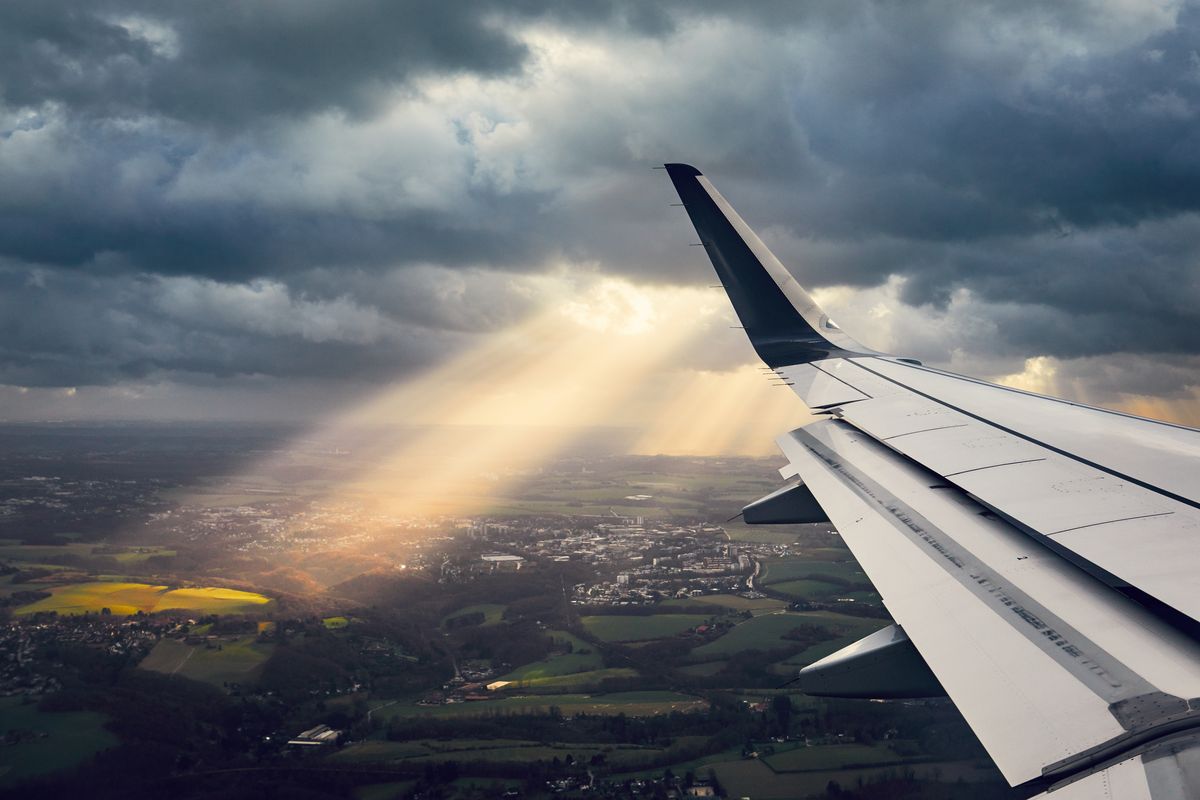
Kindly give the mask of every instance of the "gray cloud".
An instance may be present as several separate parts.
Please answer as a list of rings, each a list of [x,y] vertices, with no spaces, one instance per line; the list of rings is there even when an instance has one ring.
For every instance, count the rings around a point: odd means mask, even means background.
[[[310,1],[257,3],[101,2],[85,4],[32,0],[6,3],[0,17],[0,68],[4,75],[4,94],[8,104],[30,106],[56,101],[94,117],[121,117],[148,113],[210,126],[238,125],[253,119],[336,108],[351,114],[370,114],[386,96],[386,90],[420,74],[460,71],[500,74],[518,71],[527,53],[524,46],[500,27],[487,22],[487,4],[354,2],[334,4]]]
[[[0,267],[0,384],[27,386],[103,385],[154,378],[202,384],[234,376],[264,376],[350,380],[385,380],[430,365],[462,346],[465,337],[452,331],[404,321],[345,295],[329,299],[297,292],[277,281],[257,280],[247,284],[220,283],[205,279],[127,275],[86,277],[75,273]]]
[[[1200,352],[1200,138],[1200,12],[1192,5],[1065,3],[765,3],[736,7],[715,3],[355,3],[199,4],[106,0],[88,4],[13,2],[0,15],[0,383],[40,386],[111,385],[158,376],[196,384],[231,375],[350,381],[418,369],[531,312],[536,304],[522,280],[564,265],[645,282],[699,284],[711,279],[663,177],[646,168],[667,159],[700,165],[809,286],[877,287],[896,279],[895,300],[939,318],[938,337],[914,324],[892,327],[893,345],[925,359],[1010,365],[1035,354],[1082,360],[1110,354],[1152,354],[1176,365]],[[727,364],[745,350],[723,346],[690,356],[695,365]],[[1171,385],[1187,385],[1187,370],[1173,366]]]

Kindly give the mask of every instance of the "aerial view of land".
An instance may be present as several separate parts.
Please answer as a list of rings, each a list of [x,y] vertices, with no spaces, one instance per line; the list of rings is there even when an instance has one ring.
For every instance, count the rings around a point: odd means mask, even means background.
[[[15,796],[66,794],[86,782],[138,795],[223,793],[235,769],[240,786],[290,785],[341,797],[669,797],[691,792],[755,798],[816,797],[1000,797],[1002,781],[952,706],[938,699],[884,703],[808,698],[789,686],[798,669],[890,622],[865,576],[829,525],[754,527],[731,520],[742,506],[778,485],[771,460],[640,457],[584,450],[510,482],[485,511],[457,515],[384,513],[337,486],[348,465],[327,465],[283,430],[259,433],[258,447],[276,454],[268,463],[246,463],[244,431],[107,427],[8,426],[0,430],[0,608],[3,614],[0,791]],[[157,753],[155,771],[125,769],[150,750]],[[192,721],[186,736],[170,725],[183,717]]]

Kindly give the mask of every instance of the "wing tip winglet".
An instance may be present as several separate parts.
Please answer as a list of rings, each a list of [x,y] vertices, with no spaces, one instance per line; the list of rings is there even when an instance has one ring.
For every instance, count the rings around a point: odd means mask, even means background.
[[[668,163],[664,165],[753,346],[767,365],[778,366],[808,362],[847,352],[867,352],[857,343],[839,331],[834,336],[822,322],[826,317],[757,236],[697,168],[686,163]]]
[[[702,175],[701,171],[691,165],[684,163],[665,163],[664,167],[672,179],[687,177],[698,177]]]

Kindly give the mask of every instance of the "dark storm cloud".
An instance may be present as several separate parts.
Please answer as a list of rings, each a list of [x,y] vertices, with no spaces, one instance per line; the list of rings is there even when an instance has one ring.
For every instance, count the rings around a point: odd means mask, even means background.
[[[998,47],[977,27],[1004,21],[963,11],[939,24],[908,6],[897,4],[831,33],[838,54],[805,60],[778,99],[790,101],[793,123],[808,152],[803,155],[823,165],[822,186],[795,185],[811,171],[786,150],[771,151],[771,170],[748,166],[796,197],[780,208],[780,220],[795,215],[805,234],[841,238],[885,235],[943,241],[1117,224],[1123,226],[1200,207],[1200,136],[1196,125],[1200,101],[1200,11],[1185,7],[1173,28],[1112,52],[1068,57],[1027,75],[1029,53],[1019,46]],[[1029,16],[1030,35],[1046,21]],[[734,163],[734,172],[746,172],[746,165]]]
[[[462,343],[459,335],[395,321],[373,309],[345,299],[325,300],[299,295],[278,282],[260,281],[245,285],[221,284],[205,280],[127,275],[97,276],[0,266],[0,384],[31,386],[103,385],[154,378],[209,384],[215,378],[264,375],[288,378],[354,379],[369,375],[382,380],[435,363]]]
[[[1200,12],[1102,3],[770,3],[318,2],[196,3],[106,0],[85,4],[19,0],[0,6],[0,258],[7,258],[0,306],[0,383],[51,385],[118,382],[161,375],[391,376],[435,361],[470,335],[510,324],[535,304],[509,282],[564,260],[643,281],[696,284],[711,279],[662,175],[645,169],[666,159],[696,162],[808,285],[874,287],[898,276],[899,300],[941,314],[958,314],[964,289],[987,324],[946,323],[980,358],[1200,352],[1200,125]]]
[[[1200,99],[1200,14],[1190,10],[1181,14],[1177,28],[1108,57],[1070,59],[1031,85],[1008,86],[974,64],[945,65],[947,72],[894,89],[895,93],[874,102],[859,125],[844,115],[811,113],[802,101],[798,113],[806,119],[814,152],[831,163],[852,165],[860,182],[852,188],[862,198],[853,214],[840,205],[819,222],[826,231],[877,232],[940,240],[1059,227],[1129,224],[1148,218],[1197,209],[1200,199],[1200,143],[1195,125]]]
[[[97,117],[151,114],[215,127],[241,126],[274,116],[294,116],[334,108],[355,116],[375,113],[389,90],[424,75],[463,73],[506,75],[521,71],[529,49],[509,28],[512,23],[546,19],[562,25],[584,27],[600,24],[647,35],[668,33],[675,25],[674,11],[639,2],[604,0],[558,3],[547,0],[466,0],[450,3],[433,0],[267,0],[251,3],[223,0],[201,3],[178,0],[97,0],[82,5],[63,0],[13,0],[0,7],[0,85],[7,104],[32,107],[51,100]]]
[[[209,125],[233,125],[264,116],[301,114],[334,106],[356,115],[371,112],[385,90],[424,72],[468,71],[492,74],[519,70],[527,49],[507,32],[486,22],[487,5],[432,2],[365,2],[323,3],[310,0],[258,2],[149,2],[106,0],[84,4],[41,0],[15,0],[0,7],[0,66],[6,103],[33,107],[47,101],[61,102],[78,111],[103,117],[148,113]]]
[[[931,266],[934,280],[912,282],[908,300],[937,303],[951,289],[972,279],[927,263],[906,263],[899,257],[914,244],[977,243],[980,249],[1002,249],[1027,237],[1107,227],[1130,228],[1140,222],[1196,211],[1200,198],[1200,54],[1200,13],[1187,7],[1171,30],[1096,50],[1050,58],[1031,40],[1086,35],[1088,18],[1101,10],[1086,4],[1024,5],[846,4],[836,18],[817,20],[817,45],[789,54],[786,37],[772,40],[753,68],[716,77],[682,98],[657,96],[658,112],[678,123],[658,143],[673,158],[696,161],[759,227],[780,226],[802,237],[784,260],[804,264],[812,282],[872,285],[893,272],[921,278]],[[813,239],[844,246],[828,265],[807,257]],[[620,216],[629,197],[617,193],[590,221]],[[589,136],[616,142],[630,131],[602,125]],[[679,280],[686,268],[664,250],[658,260]],[[654,130],[654,109],[649,103],[634,119]],[[612,241],[616,230],[600,227],[595,240]],[[578,148],[591,159],[598,148]],[[723,57],[746,58],[734,50]]]
[[[659,27],[655,13],[617,9],[606,3],[553,4],[542,3],[346,2],[185,3],[108,0],[86,4],[21,0],[0,6],[0,100],[11,109],[28,111],[0,137],[53,125],[52,148],[73,162],[70,178],[1,170],[0,253],[37,263],[77,266],[108,255],[107,267],[234,278],[302,268],[314,264],[406,261],[528,263],[551,249],[526,225],[542,196],[518,188],[499,198],[484,185],[469,189],[474,206],[445,213],[418,208],[384,219],[323,209],[313,213],[265,208],[253,200],[174,201],[168,192],[181,171],[210,141],[241,137],[222,157],[233,161],[274,147],[280,124],[324,111],[362,119],[380,112],[380,105],[417,78],[467,73],[490,77],[519,73],[528,50],[502,23],[507,19],[535,19],[547,14],[578,26],[610,18],[617,26]],[[154,174],[123,176],[123,160],[141,152],[157,160]]]
[[[332,262],[379,262],[403,243],[404,260],[472,261],[485,252],[522,260],[530,249],[519,229],[475,224],[467,217],[415,209],[400,217],[372,219],[330,211],[280,213],[252,200],[174,201],[168,192],[181,171],[213,138],[242,137],[223,156],[233,161],[274,146],[273,131],[261,129],[286,119],[329,110],[354,116],[370,115],[388,92],[421,75],[469,72],[488,76],[518,71],[526,56],[525,46],[487,18],[494,13],[489,4],[403,3],[175,3],[101,2],[85,5],[39,1],[0,5],[0,97],[11,110],[27,110],[0,138],[41,130],[54,156],[72,164],[67,181],[53,169],[30,172],[13,163],[1,164],[0,253],[43,264],[88,265],[103,253],[111,267],[234,278]],[[128,160],[141,153],[155,161],[153,173],[125,175]],[[503,220],[513,207],[535,201],[516,193],[488,218]],[[493,203],[485,187],[472,192],[481,207]]]
[[[789,97],[805,158],[772,163],[770,172],[731,163],[731,195],[745,187],[755,223],[782,228],[777,250],[813,284],[873,286],[894,275],[905,278],[900,297],[909,304],[945,309],[954,291],[964,288],[997,308],[976,308],[999,324],[993,340],[975,342],[981,353],[1074,357],[1108,353],[1200,353],[1200,227],[1195,216],[1200,204],[1200,13],[1184,7],[1171,29],[1095,53],[1082,52],[1030,70],[1037,52],[992,47],[969,10],[951,15],[945,25],[927,24],[909,7],[884,6],[869,25],[844,27],[837,36],[837,50],[855,57],[807,60]],[[721,161],[706,170],[720,183]],[[979,37],[977,48],[964,44],[968,37]]]
[[[545,255],[546,243],[519,226],[505,227],[490,224],[522,207],[532,214],[537,195],[497,197],[484,190],[470,192],[475,209],[488,217],[481,221],[450,211],[413,209],[389,219],[367,218],[335,210],[274,209],[251,199],[231,199],[225,202],[177,200],[163,194],[163,184],[140,187],[123,196],[122,179],[112,173],[121,165],[106,160],[104,151],[92,151],[95,160],[81,166],[69,185],[38,186],[15,180],[0,189],[0,197],[11,206],[0,219],[0,253],[32,263],[106,271],[139,271],[206,276],[228,280],[298,271],[314,265],[346,264],[375,265],[401,262],[434,262],[455,265],[490,264],[525,266]],[[22,204],[22,198],[38,198]]]

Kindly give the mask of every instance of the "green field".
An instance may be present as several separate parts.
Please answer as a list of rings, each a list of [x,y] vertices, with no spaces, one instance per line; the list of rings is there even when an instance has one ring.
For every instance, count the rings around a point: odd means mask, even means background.
[[[678,671],[684,674],[699,677],[709,677],[717,674],[725,667],[728,662],[724,660],[720,660],[688,665],[680,668]]]
[[[765,570],[761,578],[762,584],[769,585],[806,578],[817,578],[827,576],[853,583],[867,583],[867,578],[855,561],[832,561],[805,557],[783,559],[765,562]]]
[[[331,761],[354,763],[384,763],[428,755],[435,751],[418,741],[367,740],[346,747],[336,752],[330,757]]]
[[[348,626],[350,621],[346,616],[334,616],[332,617],[325,618],[321,621],[326,629],[333,630],[344,628]]]
[[[138,666],[143,669],[181,676],[219,686],[229,683],[248,684],[257,679],[262,667],[275,648],[274,643],[258,643],[254,637],[240,637],[221,641],[212,645],[188,645],[175,639],[161,639]]]
[[[840,599],[850,599],[856,602],[870,603],[877,605],[881,603],[881,599],[878,593],[874,591],[860,590],[848,591],[850,592],[842,591],[836,596]]]
[[[656,614],[646,616],[624,615],[602,615],[581,617],[581,621],[590,633],[605,642],[620,642],[645,641],[673,636],[705,623],[708,618],[704,615],[690,614]]]
[[[480,626],[494,625],[500,623],[507,606],[502,604],[478,604],[459,609],[447,615],[442,622],[443,626],[450,621],[463,616],[476,613],[483,613],[484,619]]]
[[[691,655],[702,658],[727,656],[741,651],[754,649],[767,650],[791,646],[795,643],[782,637],[790,631],[802,625],[822,625],[852,641],[888,624],[886,620],[856,617],[829,612],[816,611],[812,612],[792,612],[760,615],[739,624],[718,639],[693,650]]]
[[[91,712],[39,712],[35,704],[23,704],[20,697],[0,698],[0,736],[19,737],[18,743],[0,746],[0,786],[40,774],[70,769],[84,762],[97,752],[117,745],[117,738],[104,728],[105,716]]]
[[[573,652],[555,654],[546,659],[521,666],[499,679],[510,681],[536,681],[549,678],[597,670],[603,666],[603,658],[593,645],[563,631],[552,631],[549,635],[558,643],[570,642]]]
[[[66,555],[85,558],[90,557],[96,545],[89,543],[80,543],[74,542],[61,545],[23,545],[13,540],[0,540],[0,559],[8,561],[33,562],[44,562]]]
[[[771,597],[751,599],[736,595],[720,594],[681,599],[671,599],[661,603],[662,607],[679,609],[684,612],[691,608],[707,606],[721,606],[738,612],[747,610],[756,613],[786,609],[788,602]]]
[[[152,546],[114,546],[102,544],[73,542],[62,545],[25,545],[10,539],[0,540],[0,560],[21,562],[27,565],[31,562],[41,564],[54,565],[54,561],[64,556],[70,556],[79,558],[104,557],[113,558],[123,564],[137,563],[156,556],[172,556],[176,554],[175,550]],[[59,569],[63,565],[56,565]]]
[[[380,764],[439,762],[448,760],[527,764],[537,761],[549,761],[570,755],[579,760],[589,759],[594,755],[603,754],[611,766],[634,766],[651,758],[660,757],[668,748],[622,744],[578,742],[552,742],[506,739],[483,740],[465,739],[445,740],[390,741],[369,740],[353,744],[330,756],[330,761],[351,764],[375,763]],[[676,744],[694,744],[697,737],[681,737]]]
[[[771,590],[785,594],[792,597],[808,599],[809,598],[825,598],[831,595],[838,594],[845,591],[844,587],[818,580],[799,579],[779,582],[768,586]]]
[[[407,796],[416,782],[412,781],[399,781],[364,785],[357,787],[354,792],[355,800],[395,800],[395,798]]]
[[[850,743],[807,747],[800,747],[764,756],[761,759],[777,772],[822,770],[885,764],[904,760],[887,745],[868,745]]]
[[[793,526],[757,525],[752,526],[735,523],[727,523],[723,525],[730,541],[734,543],[754,543],[786,545],[791,545],[797,541],[797,533]]]
[[[551,707],[558,707],[565,716],[579,713],[613,715],[624,713],[628,716],[649,716],[677,711],[692,711],[707,708],[707,702],[700,698],[669,691],[642,691],[597,695],[581,694],[505,697],[492,700],[427,707],[399,704],[382,709],[373,716],[377,718],[425,716],[442,717],[471,717],[499,712],[512,713],[547,713]]]
[[[23,591],[48,592],[53,586],[74,581],[89,581],[97,579],[81,569],[46,564],[26,563],[18,566],[42,572],[44,576],[38,576],[33,579],[14,583],[14,578],[21,577],[13,574],[0,576],[0,595],[7,596]]]
[[[113,556],[119,562],[123,564],[140,563],[152,557],[168,557],[177,555],[177,551],[163,548],[138,548],[133,550],[126,550]]]
[[[100,611],[107,607],[113,615],[131,615],[140,611],[148,613],[167,610],[183,610],[201,613],[238,614],[262,611],[273,601],[260,594],[225,588],[185,588],[171,590],[166,586],[114,581],[108,582],[101,581],[62,585],[49,588],[52,596],[18,608],[14,612],[21,615],[50,611],[69,615]]]
[[[704,658],[729,656],[744,650],[766,650],[788,646],[789,642],[781,637],[801,624],[808,622],[802,614],[788,613],[777,613],[758,616],[738,624],[718,639],[703,645],[692,651],[693,656]]]
[[[729,797],[752,797],[756,800],[782,800],[824,794],[830,780],[845,786],[854,786],[859,780],[866,781],[878,780],[901,769],[918,779],[948,783],[975,783],[988,782],[998,784],[1002,780],[996,770],[965,761],[905,764],[902,768],[898,766],[885,766],[849,769],[829,769],[800,772],[775,772],[762,759],[737,759],[710,763]],[[709,767],[697,769],[697,774],[704,774]]]

